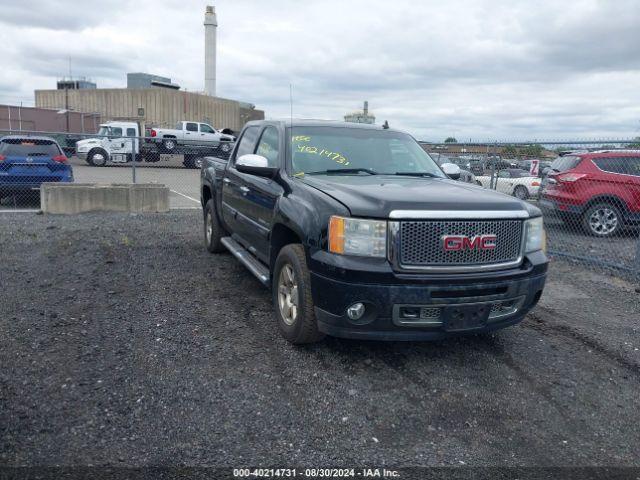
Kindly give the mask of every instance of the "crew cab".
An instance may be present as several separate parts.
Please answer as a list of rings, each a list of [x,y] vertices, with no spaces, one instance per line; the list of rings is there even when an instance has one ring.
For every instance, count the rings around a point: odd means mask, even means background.
[[[371,125],[310,121],[252,121],[245,125],[228,160],[206,157],[201,170],[201,199],[206,247],[212,254],[228,250],[271,290],[277,326],[285,339],[296,344],[318,341],[326,334],[340,337],[383,340],[430,340],[456,335],[487,332],[518,323],[538,301],[544,288],[548,261],[545,252],[545,234],[540,210],[531,204],[500,193],[450,179],[445,172],[457,177],[458,167],[450,164],[439,166],[408,133]]]
[[[157,142],[161,144],[165,152],[170,153],[174,151],[178,145],[201,145],[203,141],[206,144],[213,142],[231,142],[236,139],[231,135],[224,134],[218,131],[209,124],[199,122],[183,121],[178,121],[174,129],[152,128],[150,132],[151,141]]]
[[[105,166],[109,163],[126,163],[131,161],[134,155],[140,154],[140,146],[141,126],[138,122],[118,121],[111,121],[101,124],[98,132],[95,137],[76,141],[76,154],[80,159],[84,160],[91,165],[100,167]]]

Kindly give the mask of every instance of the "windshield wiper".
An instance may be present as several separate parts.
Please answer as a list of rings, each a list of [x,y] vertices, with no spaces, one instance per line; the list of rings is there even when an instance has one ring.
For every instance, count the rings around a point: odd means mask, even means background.
[[[430,172],[395,172],[395,174],[393,175],[408,176],[431,177],[432,178],[444,178],[440,176]]]
[[[371,175],[376,175],[379,173],[371,169],[365,168],[347,168],[343,169],[330,169],[322,171],[309,172],[305,172],[305,175],[309,175],[332,174],[339,174],[346,173],[344,174],[363,173],[367,173]]]

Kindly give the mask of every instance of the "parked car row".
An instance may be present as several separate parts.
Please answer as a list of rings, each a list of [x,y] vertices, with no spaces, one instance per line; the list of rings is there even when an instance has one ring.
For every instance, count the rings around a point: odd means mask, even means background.
[[[520,169],[499,170],[495,176],[484,175],[475,177],[477,184],[487,188],[492,188],[500,192],[512,195],[522,200],[530,198],[537,198],[541,182],[540,178],[531,176],[528,171]]]

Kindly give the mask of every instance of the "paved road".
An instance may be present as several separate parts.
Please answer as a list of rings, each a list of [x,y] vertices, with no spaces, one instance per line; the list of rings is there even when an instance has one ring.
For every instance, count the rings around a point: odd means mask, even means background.
[[[196,169],[187,169],[178,161],[155,163],[136,162],[136,182],[141,183],[157,183],[167,185],[170,189],[170,208],[199,208],[199,177],[200,171]],[[119,165],[112,165],[105,167],[93,167],[78,159],[74,158],[72,161],[76,183],[132,183],[132,169],[131,164]]]
[[[552,265],[550,282],[540,305],[522,324],[492,335],[429,343],[376,343],[328,339],[322,344],[300,348],[287,345],[276,332],[269,293],[229,254],[210,255],[202,248],[200,217],[198,211],[177,211],[163,215],[88,214],[77,216],[5,215],[0,233],[0,289],[11,292],[0,300],[0,465],[211,465],[215,466],[474,465],[639,465],[640,380],[639,325],[640,297],[633,285],[558,262]]]

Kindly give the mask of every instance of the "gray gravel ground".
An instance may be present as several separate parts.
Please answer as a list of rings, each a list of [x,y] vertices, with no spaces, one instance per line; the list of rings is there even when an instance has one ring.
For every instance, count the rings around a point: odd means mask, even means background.
[[[640,465],[640,355],[639,326],[640,296],[629,283],[555,261],[542,303],[522,324],[489,336],[463,338],[433,343],[377,343],[329,339],[315,346],[293,347],[281,339],[275,328],[269,294],[230,254],[209,255],[202,246],[200,213],[192,210],[160,215],[89,214],[65,217],[3,213],[0,222],[0,465],[203,465],[216,466],[493,465]]]

